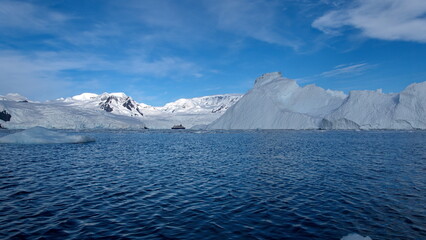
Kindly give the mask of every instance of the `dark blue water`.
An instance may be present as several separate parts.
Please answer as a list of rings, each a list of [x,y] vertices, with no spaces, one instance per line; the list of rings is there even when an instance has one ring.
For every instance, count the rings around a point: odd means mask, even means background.
[[[376,239],[426,239],[426,132],[377,131],[373,132],[329,131],[237,131],[227,132],[149,131],[140,132],[81,132],[96,138],[97,142],[86,144],[19,145],[6,144],[0,145],[0,239],[92,239],[96,238],[145,239],[338,239],[353,232]],[[7,131],[0,131],[0,136],[6,135]]]

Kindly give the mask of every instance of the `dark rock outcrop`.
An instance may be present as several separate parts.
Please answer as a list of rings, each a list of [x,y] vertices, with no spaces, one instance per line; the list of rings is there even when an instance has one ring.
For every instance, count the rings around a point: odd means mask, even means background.
[[[144,115],[140,110],[138,107],[137,109],[136,109],[138,113],[142,116],[144,116]]]
[[[123,104],[123,107],[125,107],[129,110],[131,111],[134,107],[135,109],[135,107],[130,98],[127,98],[126,102]]]
[[[11,116],[10,114],[5,111],[7,110],[2,110],[4,111],[0,112],[0,119],[4,121],[10,121],[11,117]]]
[[[112,112],[113,110],[113,109],[110,104],[111,104],[112,100],[118,101],[117,100],[115,97],[111,96],[109,97],[105,100],[106,101],[99,104],[101,109],[105,110],[107,112]]]

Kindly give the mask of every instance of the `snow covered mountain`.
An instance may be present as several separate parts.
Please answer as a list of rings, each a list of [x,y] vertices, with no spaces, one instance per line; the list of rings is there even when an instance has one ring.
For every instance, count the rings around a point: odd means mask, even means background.
[[[174,102],[169,103],[161,107],[155,107],[140,104],[139,107],[144,114],[144,122],[151,128],[169,128],[176,124],[181,124],[187,128],[190,128],[195,126],[206,125],[220,117],[223,113],[240,99],[243,95],[235,94],[227,94],[223,95],[217,95],[202,97],[187,99],[180,99]]]
[[[169,129],[176,124],[182,124],[188,128],[198,124],[205,125],[216,119],[242,96],[240,95],[219,95],[188,99],[181,99],[175,102],[167,104],[162,107],[154,107],[142,103],[138,103],[124,93],[104,93],[99,95],[91,93],[84,93],[79,95],[68,98],[63,98],[42,103],[28,101],[26,98],[16,94],[9,94],[5,96],[0,96],[0,126],[8,128],[28,128],[36,126],[40,126],[48,128],[71,129],[103,128],[110,129],[138,129],[147,127],[152,128],[162,128]]]
[[[84,94],[77,95],[70,98],[62,99],[57,100],[62,101],[69,104],[69,105],[81,108],[90,108],[94,109],[98,108],[111,113],[118,115],[131,116],[135,116],[140,117],[144,115],[139,108],[138,103],[136,102],[130,97],[123,93],[104,93],[100,95],[95,94],[91,93],[82,93]]]
[[[224,114],[208,126],[209,129],[426,129],[426,82],[411,85],[399,94],[384,94],[380,91],[351,91],[348,96],[342,92],[323,89],[314,85],[309,85],[301,87],[293,80],[282,77],[281,73],[267,73],[256,79],[254,87]]]
[[[37,126],[49,128],[68,129],[88,129],[96,128],[119,129],[137,129],[144,128],[145,124],[140,119],[123,115],[110,113],[101,109],[101,106],[93,107],[91,101],[86,101],[78,103],[73,101],[59,100],[41,103],[24,101],[18,101],[4,100],[0,102],[0,109],[3,113],[3,117],[0,116],[0,123],[2,127],[16,129],[25,129]]]
[[[187,99],[184,98],[167,104],[163,107],[160,107],[162,111],[174,113],[176,112],[183,113],[198,113],[202,112],[205,113],[209,112],[214,113],[224,113],[228,108],[234,104],[241,98],[242,94],[226,94],[224,95],[216,95]]]

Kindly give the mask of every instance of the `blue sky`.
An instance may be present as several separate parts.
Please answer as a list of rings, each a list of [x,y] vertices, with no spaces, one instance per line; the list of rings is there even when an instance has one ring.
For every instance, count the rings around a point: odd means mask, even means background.
[[[84,92],[125,92],[139,102],[155,105],[160,105],[181,98],[227,93],[244,93],[251,88],[256,77],[266,72],[281,71],[284,76],[297,80],[300,85],[314,84],[326,88],[345,91],[364,89],[373,90],[380,88],[385,92],[399,92],[411,83],[426,81],[426,0],[357,0],[353,1],[309,0],[112,0],[10,0],[0,0],[0,94],[16,92],[35,100],[45,100],[71,96]]]

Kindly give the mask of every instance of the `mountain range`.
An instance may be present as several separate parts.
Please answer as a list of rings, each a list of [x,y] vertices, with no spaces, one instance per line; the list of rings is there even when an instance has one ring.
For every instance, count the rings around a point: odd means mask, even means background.
[[[96,128],[115,129],[132,129],[153,128],[168,129],[177,124],[181,124],[189,129],[195,125],[207,125],[222,115],[226,110],[240,99],[242,95],[236,94],[229,94],[208,96],[188,99],[180,99],[160,107],[156,107],[141,103],[138,103],[130,97],[123,93],[104,93],[99,95],[92,93],[84,93],[72,97],[59,99],[45,102],[35,102],[17,94],[8,94],[4,96],[0,96],[0,123],[3,128],[20,129],[24,129],[36,126],[40,126],[48,128],[69,129],[92,129]]]

